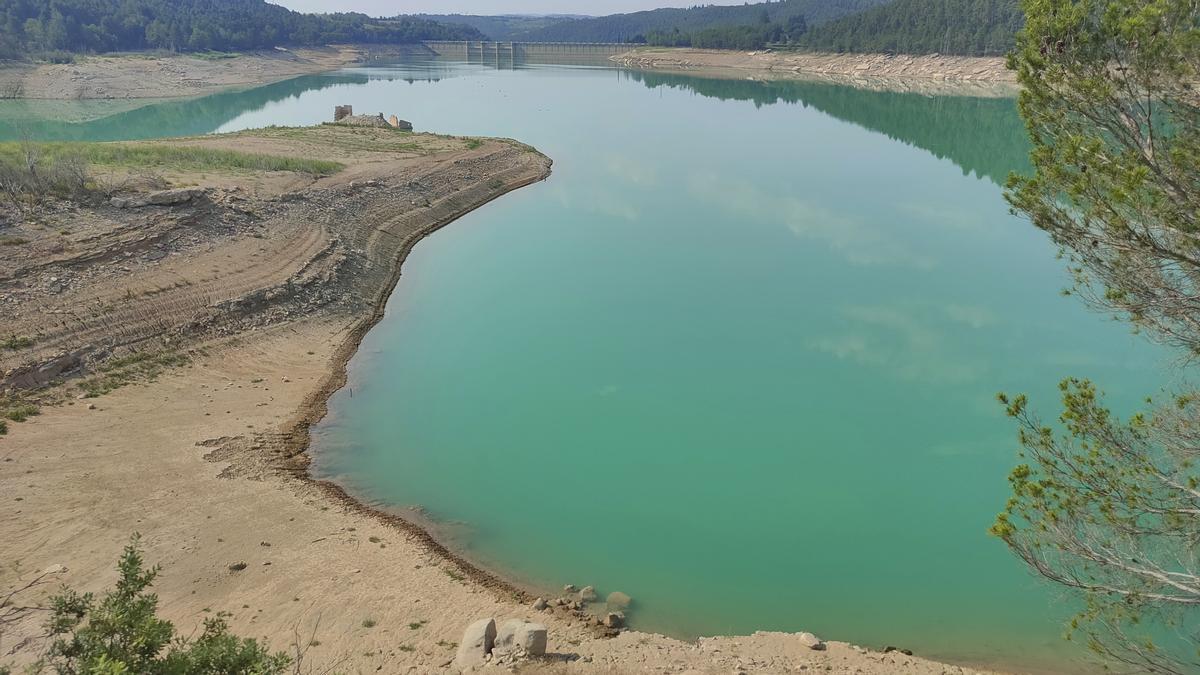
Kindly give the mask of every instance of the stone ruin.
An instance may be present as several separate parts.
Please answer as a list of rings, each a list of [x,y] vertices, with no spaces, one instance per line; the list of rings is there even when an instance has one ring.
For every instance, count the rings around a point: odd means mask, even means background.
[[[337,105],[334,112],[334,123],[356,126],[362,126],[382,128],[393,128],[403,131],[413,131],[413,126],[410,122],[400,119],[395,115],[386,118],[382,112],[375,116],[369,115],[354,115],[352,105]]]

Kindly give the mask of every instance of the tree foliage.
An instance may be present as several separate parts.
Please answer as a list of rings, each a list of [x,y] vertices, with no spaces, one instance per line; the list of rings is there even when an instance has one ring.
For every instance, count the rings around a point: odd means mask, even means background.
[[[226,675],[270,675],[285,672],[291,662],[283,653],[271,653],[252,639],[243,639],[230,634],[222,616],[206,619],[200,636],[192,640],[178,636],[172,623],[156,616],[158,600],[149,590],[159,571],[158,566],[146,568],[136,535],[126,548],[118,563],[119,578],[116,587],[100,598],[67,590],[51,599],[52,613],[48,625],[53,641],[44,659],[35,669],[39,672],[49,671],[61,675]]]
[[[1200,116],[1196,86],[1200,68],[1200,7],[1195,0],[1023,0],[1027,22],[1010,61],[1024,87],[1018,102],[1032,141],[1033,176],[1009,178],[1010,204],[1050,235],[1070,261],[1075,293],[1096,307],[1128,319],[1153,338],[1179,348],[1189,357],[1200,354],[1200,237]],[[1200,395],[1188,392],[1147,414],[1122,422],[1105,409],[1092,383],[1069,379],[1062,386],[1064,411],[1057,432],[1029,411],[1025,397],[1001,398],[1020,426],[1020,439],[1030,461],[1012,472],[1013,497],[991,530],[1039,574],[1082,593],[1087,606],[1071,626],[1087,636],[1090,648],[1108,659],[1154,673],[1195,673],[1200,667],[1200,448]]]
[[[479,31],[464,25],[447,25],[416,18],[374,19],[358,13],[302,14],[262,0],[0,0],[0,57],[14,58],[23,54],[60,51],[75,52],[102,52],[151,49],[190,51],[213,50],[247,50],[286,45],[321,45],[333,43],[407,43],[435,39],[483,39]]]
[[[768,23],[785,24],[791,17],[802,16],[812,26],[862,11],[883,3],[888,0],[780,0],[775,2],[762,2],[754,4],[697,6],[689,8],[669,8],[560,22],[525,35],[522,40],[545,42],[638,42],[649,39],[652,34],[670,34],[675,32],[690,35],[711,29],[755,26],[763,23],[762,18],[765,14]]]
[[[767,17],[755,24],[709,28],[692,33],[686,33],[676,29],[670,32],[655,31],[644,37],[648,44],[657,46],[690,47],[710,49],[727,49],[744,50],[761,49],[770,44],[779,43],[790,43],[799,39],[807,30],[807,22],[803,16],[795,15],[782,22],[773,22]]]
[[[868,52],[926,54],[935,53],[961,55],[1003,55],[1013,47],[1016,34],[1023,24],[1023,15],[1016,0],[897,0],[829,23],[809,33],[800,43],[807,49],[836,52]]]

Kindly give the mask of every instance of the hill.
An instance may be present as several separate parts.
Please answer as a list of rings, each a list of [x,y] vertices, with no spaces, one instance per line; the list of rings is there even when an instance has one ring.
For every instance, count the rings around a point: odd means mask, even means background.
[[[0,0],[0,58],[17,58],[53,52],[103,52],[160,49],[176,51],[219,51],[261,49],[284,45],[313,45],[333,43],[408,43],[431,39],[482,39],[480,32],[467,26],[442,24],[418,18],[375,19],[357,13],[303,14],[260,0]]]
[[[585,18],[581,15],[499,15],[493,16],[454,14],[441,15],[429,14],[415,14],[410,17],[446,24],[468,26],[481,32],[490,40],[503,42],[512,41],[527,41],[528,34],[562,23]]]
[[[527,41],[554,42],[634,42],[651,34],[677,32],[688,34],[719,28],[759,25],[765,23],[784,24],[793,17],[802,16],[808,26],[815,26],[877,6],[888,0],[779,0],[781,1],[728,6],[720,5],[699,6],[690,8],[669,8],[560,22],[529,33],[523,39]]]
[[[895,0],[861,13],[841,18],[809,31],[799,39],[800,47],[821,51],[906,53],[913,54],[1002,55],[1013,47],[1015,35],[1025,21],[1016,0]]]

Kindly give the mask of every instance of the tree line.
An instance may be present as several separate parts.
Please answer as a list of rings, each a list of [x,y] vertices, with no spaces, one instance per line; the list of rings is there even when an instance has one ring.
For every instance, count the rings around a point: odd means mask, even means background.
[[[804,36],[800,43],[803,48],[820,51],[925,54],[935,53],[961,55],[1004,55],[1014,47],[1016,35],[1024,23],[1024,16],[1016,0],[896,0],[890,3],[830,22]]]
[[[735,33],[747,33],[750,27],[759,27],[765,14],[769,23],[784,24],[793,17],[802,16],[808,25],[813,26],[869,9],[887,0],[779,0],[752,4],[699,6],[688,8],[669,8],[583,19],[566,20],[525,34],[521,40],[540,42],[634,42],[649,41],[652,35],[680,33],[687,35],[694,35],[713,29],[723,29]]]
[[[644,42],[651,45],[660,46],[744,50],[761,49],[771,44],[794,43],[808,31],[806,19],[801,15],[790,16],[786,21],[772,22],[765,10],[757,23],[750,25],[740,25],[715,27],[693,32],[685,32],[676,28],[671,31],[655,31],[646,36],[635,38],[634,42]]]
[[[59,51],[96,53],[156,49],[176,51],[223,51],[260,49],[288,45],[319,45],[335,43],[410,43],[425,40],[478,40],[484,36],[469,26],[444,24],[417,18],[375,19],[359,13],[304,14],[259,0],[0,0],[0,58],[17,58]]]

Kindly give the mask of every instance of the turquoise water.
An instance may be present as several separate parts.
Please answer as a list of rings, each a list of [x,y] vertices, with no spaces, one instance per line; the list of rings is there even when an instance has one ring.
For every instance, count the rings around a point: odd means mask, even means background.
[[[1058,379],[1071,374],[1096,379],[1125,412],[1162,383],[1163,354],[1057,292],[1068,282],[1046,236],[1008,213],[999,185],[1008,171],[1024,169],[1025,141],[1013,100],[873,92],[824,84],[768,84],[548,65],[501,72],[477,65],[429,62],[303,78],[250,91],[140,109],[77,124],[42,122],[35,132],[42,137],[110,139],[197,133],[321,121],[340,103],[397,114],[438,133],[510,136],[534,145],[556,160],[551,180],[507,196],[427,239],[412,252],[384,321],[369,334],[326,421],[315,431],[314,470],[376,504],[423,507],[473,557],[533,585],[589,584],[635,597],[634,625],[684,635],[802,629],[867,645],[897,644],[936,658],[1063,672],[1060,623],[1070,608],[985,533],[1007,496],[1006,473],[1016,461],[1015,431],[993,399],[997,390],[1024,391],[1051,413]]]

